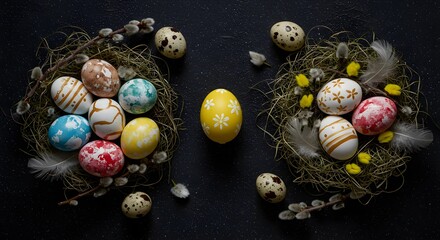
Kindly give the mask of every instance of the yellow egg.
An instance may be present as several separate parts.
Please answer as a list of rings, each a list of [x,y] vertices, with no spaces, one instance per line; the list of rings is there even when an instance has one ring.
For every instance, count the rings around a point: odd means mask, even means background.
[[[146,157],[154,151],[158,144],[160,138],[160,134],[158,125],[151,119],[146,117],[141,117],[134,119],[127,124],[123,130],[121,136],[121,148],[124,154],[128,157],[132,159],[141,159]]]
[[[242,122],[242,111],[239,102],[233,93],[225,89],[217,89],[210,92],[203,101],[200,112],[200,121],[204,132],[208,138],[215,142],[223,144],[233,140],[238,134],[241,128]]]

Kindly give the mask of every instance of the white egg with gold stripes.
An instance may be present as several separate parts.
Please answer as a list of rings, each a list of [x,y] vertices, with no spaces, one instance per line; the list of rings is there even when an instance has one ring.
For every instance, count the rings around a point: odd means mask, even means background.
[[[57,106],[64,111],[68,113],[81,115],[82,114],[87,113],[93,101],[93,96],[85,87],[82,82],[72,77],[64,76],[57,79],[52,83],[51,90],[51,96]]]
[[[322,146],[325,151],[333,158],[340,160],[347,160],[354,156],[357,150],[358,146],[358,137],[356,132],[354,128],[350,122],[343,118],[338,116],[326,116],[321,122],[319,130],[319,139]]]

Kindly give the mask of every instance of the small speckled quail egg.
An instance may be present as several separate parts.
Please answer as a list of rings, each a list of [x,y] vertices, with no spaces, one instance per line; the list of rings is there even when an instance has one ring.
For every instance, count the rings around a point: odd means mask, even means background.
[[[272,203],[276,203],[280,202],[285,199],[287,189],[285,185],[281,178],[274,174],[270,173],[262,173],[257,177],[256,182],[257,191],[262,198],[268,202]]]
[[[155,37],[155,43],[156,47],[162,55],[168,58],[175,59],[181,58],[185,55],[187,46],[186,41],[182,33],[177,29],[173,27],[163,27],[156,32]]]
[[[121,207],[122,211],[126,217],[131,218],[139,218],[144,216],[150,212],[152,205],[152,201],[148,194],[147,194],[143,192],[136,192],[128,195],[124,200]]]
[[[286,51],[295,51],[299,49],[304,46],[305,40],[305,34],[302,28],[298,24],[288,21],[283,21],[276,23],[272,26],[270,31],[271,37],[274,43],[280,48]]]

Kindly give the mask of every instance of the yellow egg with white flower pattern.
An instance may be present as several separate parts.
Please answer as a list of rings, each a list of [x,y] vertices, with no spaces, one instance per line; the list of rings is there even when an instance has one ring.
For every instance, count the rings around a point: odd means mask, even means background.
[[[124,154],[128,157],[132,159],[141,159],[146,157],[154,151],[158,144],[160,138],[160,134],[158,125],[151,119],[146,117],[139,117],[141,118],[136,118],[130,121],[124,128],[121,135],[121,148]]]
[[[200,121],[204,132],[208,138],[215,142],[222,144],[226,143],[234,139],[238,134],[241,128],[242,122],[242,110],[239,102],[233,93],[225,89],[215,89],[206,96],[202,104],[200,112]]]

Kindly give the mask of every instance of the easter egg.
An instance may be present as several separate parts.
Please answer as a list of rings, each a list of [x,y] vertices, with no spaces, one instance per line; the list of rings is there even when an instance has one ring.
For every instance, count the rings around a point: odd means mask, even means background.
[[[173,27],[163,27],[156,32],[155,37],[155,43],[156,47],[161,54],[168,58],[175,59],[181,58],[185,55],[187,46],[186,45],[186,41],[182,33],[177,29]]]
[[[152,201],[149,195],[143,192],[136,192],[128,195],[123,201],[121,207],[121,209],[124,215],[129,218],[138,218],[142,217],[146,215],[150,212],[152,205]]]
[[[113,176],[120,172],[123,167],[124,163],[124,156],[122,151],[118,145],[112,142],[107,141],[103,140],[96,140],[88,143],[82,147],[79,153],[78,158],[80,164],[83,169],[90,174],[99,177],[106,177]]]
[[[117,139],[121,135],[122,131],[125,126],[125,120],[126,122],[124,111],[118,103],[112,99],[106,98],[101,98],[92,103],[89,109],[88,114],[88,120],[92,130],[96,135],[105,140],[112,140]]]
[[[387,130],[393,124],[396,119],[397,115],[397,108],[394,102],[390,98],[379,96],[366,99],[360,103],[353,113],[352,118],[352,123],[355,129],[360,133],[366,135],[374,135],[379,134]]]
[[[237,99],[231,92],[225,89],[217,89],[210,92],[205,98],[202,104],[200,112],[200,121],[204,132],[208,138],[215,142],[223,144],[233,140],[238,134],[241,128],[242,122],[242,112],[239,101]]]
[[[340,78],[328,82],[321,88],[317,95],[317,103],[320,110],[327,114],[332,115],[342,115],[348,113],[352,111],[358,106],[362,99],[362,90],[360,86],[357,82],[347,78]]]
[[[152,83],[144,79],[137,78],[128,81],[122,85],[119,91],[118,95],[118,99],[119,103],[124,110],[130,113],[135,114],[141,114],[146,112],[153,108],[157,100],[157,93],[156,89]]]
[[[268,202],[272,203],[276,203],[280,202],[285,199],[287,189],[286,188],[285,184],[281,178],[274,174],[270,173],[262,173],[257,177],[256,182],[256,186],[258,194],[265,200]]]
[[[49,141],[51,145],[60,150],[65,151],[71,151],[79,149],[87,143],[90,138],[91,134],[91,130],[90,126],[88,122],[84,117],[76,115],[65,115],[56,119],[50,126],[48,132]]]
[[[57,79],[52,83],[51,88],[51,96],[57,106],[64,111],[68,113],[81,115],[87,112],[89,108],[93,101],[93,97],[84,86],[82,82],[72,77],[63,76]]]
[[[333,158],[340,160],[346,160],[354,156],[357,150],[358,146],[358,137],[356,132],[350,122],[343,118],[338,116],[326,116],[321,122],[319,130],[319,139],[322,146],[326,153],[327,153]]]
[[[126,156],[132,159],[140,159],[146,157],[153,152],[158,144],[160,138],[160,134],[158,125],[151,119],[146,117],[140,117],[132,120],[127,124],[123,130],[121,137],[121,146],[122,150]]]
[[[271,27],[270,32],[271,37],[273,42],[280,48],[286,51],[295,51],[303,47],[305,40],[305,34],[302,28],[298,24],[288,21],[282,21],[277,23],[276,23]]]
[[[81,75],[82,81],[87,89],[93,94],[100,97],[105,97],[109,98],[116,95],[120,87],[120,81],[117,70],[111,64],[106,61],[97,59],[91,59],[86,62],[83,66],[81,71]]]

